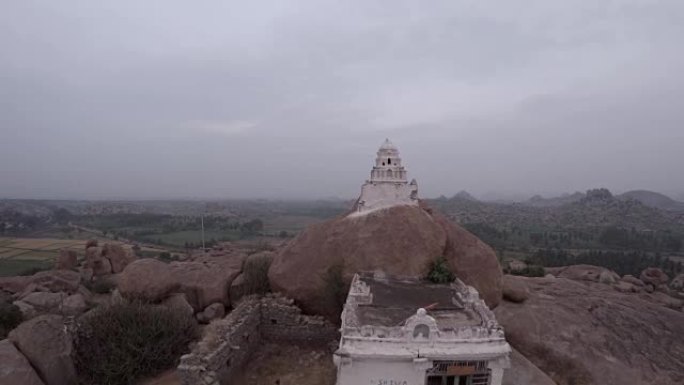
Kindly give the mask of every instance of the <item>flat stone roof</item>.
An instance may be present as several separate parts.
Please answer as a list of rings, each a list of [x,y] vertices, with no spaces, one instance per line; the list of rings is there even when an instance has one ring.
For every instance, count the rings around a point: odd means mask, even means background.
[[[369,303],[359,303],[355,313],[360,325],[395,327],[400,326],[420,308],[426,309],[428,314],[436,320],[438,329],[446,331],[454,330],[460,327],[481,325],[483,321],[481,316],[472,310],[470,306],[465,306],[459,298],[457,289],[449,284],[434,284],[426,281],[413,278],[393,277],[382,274],[366,273],[359,273],[359,280],[368,286],[373,300]]]

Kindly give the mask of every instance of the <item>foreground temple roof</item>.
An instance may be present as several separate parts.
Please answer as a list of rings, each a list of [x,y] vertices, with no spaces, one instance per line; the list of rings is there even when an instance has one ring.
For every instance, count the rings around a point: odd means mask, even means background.
[[[342,315],[341,344],[338,354],[342,356],[431,357],[464,357],[486,359],[506,355],[511,351],[505,340],[503,330],[495,319],[494,315],[480,298],[476,290],[458,280],[450,284],[438,285],[414,278],[390,276],[380,272],[355,274]]]

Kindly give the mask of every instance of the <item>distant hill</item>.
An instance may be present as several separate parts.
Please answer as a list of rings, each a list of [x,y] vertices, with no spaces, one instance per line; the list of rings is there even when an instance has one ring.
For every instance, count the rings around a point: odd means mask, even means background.
[[[663,194],[646,190],[633,190],[617,196],[618,199],[623,200],[628,200],[630,199],[638,201],[647,206],[663,210],[674,211],[684,211],[684,203],[675,200]]]
[[[453,196],[453,198],[457,199],[461,199],[471,201],[479,201],[464,189]]]
[[[483,223],[493,225],[499,228],[514,228],[567,230],[580,228],[617,226],[617,227],[640,230],[655,230],[682,229],[684,224],[682,216],[675,212],[647,205],[636,199],[622,199],[615,196],[607,188],[589,190],[586,194],[578,193],[556,198],[548,198],[537,197],[521,203],[495,203],[466,199],[460,195],[447,199],[427,200],[428,204],[460,223]]]
[[[572,194],[565,194],[559,197],[545,198],[539,195],[536,195],[531,198],[523,203],[523,204],[535,207],[557,207],[572,203],[579,201],[585,197],[585,194],[580,192],[576,192]]]

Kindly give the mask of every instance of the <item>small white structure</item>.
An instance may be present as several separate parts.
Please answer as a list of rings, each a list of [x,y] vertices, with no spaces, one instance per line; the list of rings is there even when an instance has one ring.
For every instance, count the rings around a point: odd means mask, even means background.
[[[381,273],[361,273],[354,276],[342,315],[341,340],[334,357],[337,368],[337,385],[501,385],[504,369],[509,367],[509,356],[511,349],[505,340],[503,331],[492,313],[480,298],[476,290],[458,280],[450,285],[436,285],[409,278],[389,277]]]
[[[371,171],[370,179],[366,181],[362,188],[361,195],[356,206],[356,211],[360,213],[382,208],[398,205],[418,205],[418,199],[417,195],[418,189],[415,179],[409,183],[407,180],[407,172],[402,165],[398,150],[387,138],[378,150],[375,165]]]

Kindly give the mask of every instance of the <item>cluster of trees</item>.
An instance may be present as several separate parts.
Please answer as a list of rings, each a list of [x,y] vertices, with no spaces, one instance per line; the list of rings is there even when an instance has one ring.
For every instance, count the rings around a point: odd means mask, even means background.
[[[616,227],[610,227],[602,231],[599,237],[599,243],[605,246],[618,248],[644,250],[667,251],[676,252],[682,250],[682,237],[675,235],[668,231],[662,232],[649,231],[645,232],[640,232],[633,228],[627,229]]]
[[[641,251],[615,251],[593,250],[574,254],[566,250],[558,249],[541,249],[532,255],[530,262],[534,264],[549,267],[563,266],[579,264],[587,264],[604,267],[614,271],[621,275],[631,274],[638,277],[642,271],[649,267],[659,267],[671,277],[684,272],[684,265],[681,261],[676,262],[669,258],[663,256],[659,253],[652,253]]]
[[[619,227],[589,228],[566,230],[528,230],[517,227],[509,228],[500,228],[484,223],[467,223],[464,227],[497,250],[511,249],[524,250],[529,248],[586,249],[596,249],[600,248],[628,250],[638,250],[656,252],[675,252],[682,251],[684,246],[683,236],[669,231],[639,231],[634,228],[628,229]]]

